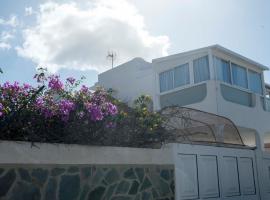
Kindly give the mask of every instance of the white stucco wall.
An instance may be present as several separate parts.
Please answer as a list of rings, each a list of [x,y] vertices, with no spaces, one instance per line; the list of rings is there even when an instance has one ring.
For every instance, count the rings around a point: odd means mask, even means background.
[[[174,92],[197,85],[199,84],[194,84],[193,75],[193,60],[203,56],[209,55],[210,80],[205,82],[207,85],[207,94],[204,100],[200,102],[188,105],[186,106],[189,107],[224,116],[232,120],[238,127],[242,127],[256,132],[260,134],[261,143],[263,143],[264,134],[270,133],[270,126],[269,122],[270,118],[270,113],[263,110],[261,103],[261,95],[255,95],[255,106],[251,107],[245,106],[230,102],[224,99],[221,94],[220,82],[216,80],[216,70],[213,64],[212,56],[216,56],[225,60],[229,60],[234,63],[240,65],[257,72],[261,73],[267,68],[262,65],[231,51],[217,45],[188,52],[169,56],[155,59],[150,63],[142,62],[141,60],[135,59],[112,70],[107,71],[99,76],[99,83],[106,88],[115,88],[118,92],[118,97],[122,100],[127,102],[131,105],[133,100],[141,94],[149,94],[152,96],[155,110],[160,110],[160,95],[165,94],[159,92],[159,73],[189,62],[190,80],[190,84],[182,87],[176,88],[167,92]],[[143,65],[147,67],[138,67]],[[264,83],[262,79],[263,88],[264,87]]]
[[[112,89],[116,91],[115,96],[124,102],[126,102],[130,105],[132,105],[134,100],[139,96],[143,94],[153,96],[154,89],[154,83],[153,79],[154,77],[152,69],[152,64],[147,62],[140,58],[136,58],[115,68],[114,68],[98,75],[98,82],[97,84],[107,89]]]
[[[91,146],[81,145],[59,144],[35,143],[35,146],[31,146],[32,143],[26,142],[0,141],[0,164],[156,164],[160,165],[165,164],[173,164],[173,155],[171,146],[165,146],[160,149],[132,148],[122,147],[113,147]]]

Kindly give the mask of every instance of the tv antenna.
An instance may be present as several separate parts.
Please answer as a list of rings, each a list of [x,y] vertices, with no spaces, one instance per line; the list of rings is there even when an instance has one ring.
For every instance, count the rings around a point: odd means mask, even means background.
[[[107,58],[107,59],[111,60],[111,65],[113,69],[114,60],[116,59],[116,53],[112,51],[108,51]]]

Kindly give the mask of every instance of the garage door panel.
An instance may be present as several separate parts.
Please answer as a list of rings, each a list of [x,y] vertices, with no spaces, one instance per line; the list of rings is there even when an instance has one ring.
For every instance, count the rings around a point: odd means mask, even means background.
[[[245,195],[252,195],[256,194],[255,182],[254,175],[253,170],[254,172],[253,163],[253,159],[251,158],[239,158],[239,173],[241,190],[244,196]]]
[[[235,157],[224,156],[223,159],[221,174],[222,185],[223,193],[225,197],[235,196],[239,196],[240,195],[240,191],[238,173],[237,158]]]
[[[199,195],[198,192],[198,187],[197,168],[197,156],[195,155],[183,154],[179,154],[178,157],[178,163],[177,172],[179,176],[178,180],[177,180],[179,184],[179,188],[181,199],[187,200],[190,199],[197,199]]]
[[[219,189],[219,185],[217,163],[217,156],[205,155],[207,156],[199,156],[198,158],[199,186],[200,196],[203,198],[210,198],[219,197],[220,193]]]

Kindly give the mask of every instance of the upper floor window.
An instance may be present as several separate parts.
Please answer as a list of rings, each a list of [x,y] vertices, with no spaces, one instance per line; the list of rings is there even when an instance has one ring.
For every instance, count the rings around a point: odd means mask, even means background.
[[[229,62],[219,58],[215,57],[214,58],[214,64],[217,71],[217,79],[224,82],[231,84],[231,75],[230,64]]]
[[[167,71],[163,72],[159,74],[160,92],[164,92],[172,89],[176,87],[182,86],[190,83],[189,74],[189,66],[188,64],[184,64]]]
[[[188,84],[189,84],[190,80],[189,75],[189,66],[188,64],[184,64],[184,65],[179,66],[175,68],[174,69],[174,87],[177,87],[182,86]]]
[[[254,71],[250,70],[248,70],[249,80],[249,89],[252,91],[256,93],[262,94],[262,84],[261,75],[258,73]]]
[[[173,77],[174,79],[173,74],[174,74],[173,70],[170,70],[160,73],[159,77],[160,85],[160,92],[162,92],[173,89]]]
[[[231,65],[232,67],[232,74],[233,84],[244,88],[248,88],[247,73],[247,72],[245,68],[238,65],[232,63]]]
[[[210,79],[209,64],[208,56],[204,56],[204,57],[199,58],[193,61],[194,80],[195,83],[198,83],[203,81],[208,80]]]

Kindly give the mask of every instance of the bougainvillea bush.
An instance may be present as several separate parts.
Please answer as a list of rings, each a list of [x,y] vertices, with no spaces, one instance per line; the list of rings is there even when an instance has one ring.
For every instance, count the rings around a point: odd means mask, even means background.
[[[23,84],[6,82],[0,85],[0,139],[5,140],[10,140],[40,142],[67,143],[72,143],[102,145],[133,146],[146,146],[150,144],[160,143],[163,139],[161,128],[161,120],[160,116],[149,109],[150,97],[143,95],[135,101],[134,108],[130,108],[125,104],[112,97],[111,92],[106,91],[102,88],[92,91],[86,86],[82,84],[83,78],[77,80],[71,76],[62,82],[59,75],[54,75],[46,76],[44,71],[34,76],[37,81],[38,85],[34,87],[28,84]]]

